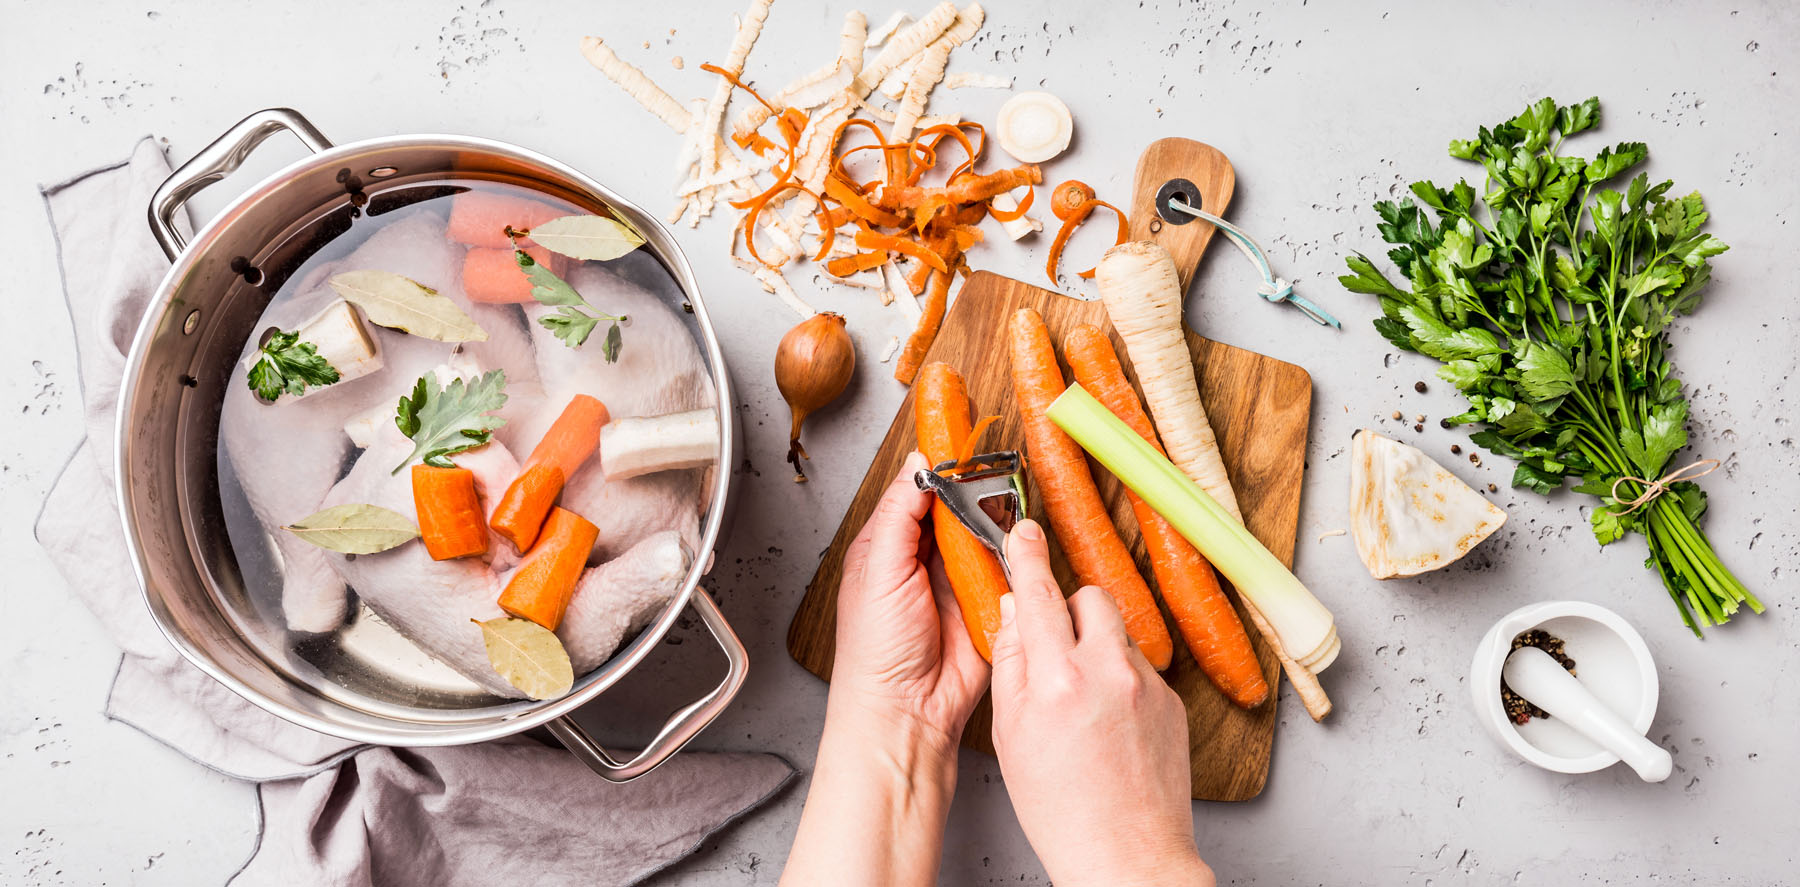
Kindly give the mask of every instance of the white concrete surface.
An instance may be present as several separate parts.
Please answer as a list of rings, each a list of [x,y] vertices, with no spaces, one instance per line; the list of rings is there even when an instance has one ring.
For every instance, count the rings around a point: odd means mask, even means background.
[[[1250,804],[1195,806],[1195,834],[1228,884],[1779,884],[1794,878],[1797,776],[1796,519],[1794,264],[1795,144],[1800,135],[1800,13],[1780,0],[1500,4],[1171,1],[1100,5],[993,0],[985,33],[952,69],[1001,72],[1060,93],[1077,115],[1077,147],[1050,170],[1123,200],[1137,152],[1152,138],[1173,133],[1208,140],[1233,158],[1240,181],[1231,217],[1271,245],[1280,271],[1349,323],[1338,335],[1254,299],[1249,269],[1230,253],[1205,264],[1189,316],[1207,334],[1301,363],[1314,373],[1316,398],[1297,569],[1338,614],[1345,652],[1325,680],[1340,710],[1319,727],[1284,697],[1270,786]],[[152,0],[112,3],[0,0],[0,234],[9,263],[0,291],[6,341],[0,353],[0,541],[7,563],[0,608],[0,882],[216,884],[250,851],[256,813],[253,790],[207,772],[99,713],[116,657],[30,537],[33,514],[80,433],[73,347],[37,186],[122,156],[138,135],[157,133],[182,160],[244,113],[273,104],[299,108],[335,140],[417,131],[469,132],[529,145],[589,170],[645,204],[664,208],[675,139],[578,57],[576,38],[597,32],[682,97],[711,91],[697,64],[723,55],[736,3],[355,2],[241,3]],[[1726,560],[1771,606],[1699,641],[1686,634],[1634,541],[1600,552],[1588,534],[1580,497],[1509,493],[1505,459],[1454,469],[1473,483],[1499,482],[1512,522],[1461,566],[1420,580],[1381,584],[1366,578],[1347,538],[1319,534],[1345,525],[1346,445],[1352,429],[1374,424],[1441,455],[1462,436],[1428,422],[1422,435],[1382,417],[1455,412],[1448,385],[1412,392],[1433,370],[1422,357],[1395,355],[1367,324],[1374,305],[1335,286],[1342,253],[1379,248],[1368,206],[1418,177],[1469,174],[1442,147],[1547,92],[1565,101],[1600,94],[1607,113],[1599,141],[1648,141],[1657,173],[1706,194],[1717,233],[1729,242],[1707,306],[1681,326],[1676,361],[1694,390],[1695,456],[1720,458],[1707,526]],[[741,520],[715,583],[756,662],[748,688],[700,746],[775,750],[805,767],[815,746],[825,687],[790,662],[781,647],[786,623],[901,392],[873,356],[905,322],[855,290],[816,295],[816,306],[847,312],[866,363],[846,406],[811,423],[815,482],[792,486],[782,465],[784,413],[767,371],[778,334],[795,319],[724,261],[724,227],[679,231],[725,328],[751,438]],[[1475,640],[1497,615],[1552,596],[1589,599],[1617,609],[1642,630],[1659,660],[1663,698],[1652,736],[1675,755],[1677,775],[1651,786],[1619,768],[1581,777],[1545,774],[1509,757],[1477,731],[1462,678]],[[942,872],[945,884],[1043,883],[991,759],[966,753]],[[660,884],[771,884],[777,879],[800,807],[803,784],[724,833]],[[780,0],[750,66],[765,86],[811,68],[832,47],[845,4]],[[1035,280],[1045,242],[982,246],[977,265]],[[934,105],[989,120],[1003,93],[964,90]]]

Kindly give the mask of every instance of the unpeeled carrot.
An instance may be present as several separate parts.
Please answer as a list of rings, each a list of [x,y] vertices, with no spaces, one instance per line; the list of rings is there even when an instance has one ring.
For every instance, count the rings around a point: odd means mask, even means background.
[[[996,556],[960,523],[943,502],[934,498],[932,512],[935,541],[971,639],[982,657],[992,662],[992,641],[1000,626],[1000,598],[1010,591],[1007,578]],[[914,385],[915,428],[919,449],[931,464],[957,459],[971,433],[971,408],[962,377],[946,363],[934,362],[922,368]]]
[[[529,303],[533,301],[531,281],[518,265],[511,246],[498,248],[488,247],[471,247],[466,253],[462,273],[463,290],[471,301],[490,304]],[[559,257],[541,246],[525,247],[525,252],[537,262],[559,272]]]
[[[1027,463],[1063,552],[1081,583],[1105,588],[1118,603],[1127,631],[1148,661],[1159,671],[1169,667],[1173,653],[1173,642],[1151,592],[1118,533],[1099,494],[1082,449],[1049,419],[1045,410],[1066,389],[1047,328],[1036,310],[1023,307],[1014,314],[1009,333],[1015,401],[1022,419],[1029,459]]]
[[[534,622],[553,632],[557,629],[572,597],[598,535],[597,526],[573,512],[559,507],[553,509],[545,522],[539,539],[514,572],[498,601],[500,608],[508,614]]]
[[[461,467],[442,468],[421,463],[413,466],[411,477],[415,508],[424,545],[433,560],[445,560],[484,554],[487,550],[487,527],[477,492],[473,471]]]
[[[1222,589],[1212,566],[1171,524],[1128,488],[1126,492],[1140,526],[1161,595],[1186,643],[1203,672],[1235,704],[1245,709],[1258,706],[1268,698],[1269,688],[1245,628]],[[1162,449],[1150,419],[1123,372],[1122,365],[1103,331],[1085,323],[1072,329],[1064,341],[1064,354],[1078,383],[1161,453]]]
[[[446,232],[448,239],[473,246],[493,248],[509,248],[512,244],[506,233],[507,227],[522,231],[567,214],[563,211],[537,200],[508,194],[472,190],[457,194],[452,198]],[[529,239],[521,239],[521,244],[530,244]]]
[[[490,524],[497,533],[525,552],[539,535],[539,525],[564,485],[597,449],[601,430],[609,420],[609,413],[602,402],[588,395],[579,394],[574,396],[534,449],[496,507]],[[556,467],[560,476],[548,474],[538,468],[545,465]]]
[[[544,462],[523,468],[497,505],[489,523],[495,532],[521,552],[530,550],[537,538],[566,481],[560,467],[552,462]]]

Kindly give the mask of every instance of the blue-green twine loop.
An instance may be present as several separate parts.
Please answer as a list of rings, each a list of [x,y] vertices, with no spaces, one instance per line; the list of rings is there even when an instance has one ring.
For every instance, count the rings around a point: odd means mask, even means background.
[[[1341,330],[1341,323],[1328,312],[1301,296],[1295,295],[1291,282],[1274,275],[1266,256],[1260,248],[1244,231],[1217,216],[1194,207],[1177,198],[1168,201],[1168,207],[1213,224],[1253,262],[1263,279],[1257,290],[1258,294],[1270,303],[1291,303],[1317,323]]]

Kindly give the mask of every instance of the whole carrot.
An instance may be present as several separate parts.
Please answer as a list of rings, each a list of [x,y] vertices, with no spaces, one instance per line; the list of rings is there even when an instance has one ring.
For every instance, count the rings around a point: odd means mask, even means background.
[[[415,508],[424,545],[433,560],[444,560],[485,554],[488,546],[486,522],[477,493],[473,471],[461,467],[443,468],[420,463],[413,466],[411,477]]]
[[[1128,632],[1153,667],[1160,671],[1168,667],[1173,655],[1172,639],[1148,587],[1113,524],[1096,487],[1082,449],[1050,420],[1045,412],[1065,387],[1047,329],[1037,311],[1024,307],[1013,315],[1009,333],[1015,398],[1023,423],[1029,459],[1027,463],[1063,551],[1080,582],[1105,588],[1118,603]]]
[[[539,534],[539,528],[564,485],[598,448],[601,430],[611,418],[602,401],[585,394],[576,394],[522,465],[520,473],[503,495],[489,522],[494,531],[514,544],[521,553],[527,551]]]
[[[1211,564],[1158,513],[1128,488],[1127,495],[1140,525],[1161,595],[1186,643],[1203,672],[1235,705],[1251,709],[1265,701],[1270,692],[1245,628],[1222,589]],[[1064,353],[1078,383],[1160,452],[1161,444],[1107,337],[1096,326],[1079,325],[1065,337]]]
[[[932,511],[935,540],[971,639],[983,658],[992,661],[991,643],[1000,626],[999,598],[1010,591],[1006,576],[996,556],[963,527],[943,503],[934,499]],[[971,408],[962,378],[944,362],[934,362],[923,367],[914,385],[916,435],[920,451],[932,465],[957,458],[971,432]]]
[[[568,214],[545,203],[525,197],[486,191],[470,190],[452,196],[445,236],[450,240],[478,247],[511,249],[512,243],[505,232],[508,227],[518,230],[525,230]],[[529,238],[520,238],[520,245],[531,245]]]
[[[559,507],[553,509],[545,522],[538,541],[513,573],[498,601],[500,608],[508,614],[534,622],[552,631],[557,629],[572,597],[598,534],[596,526],[575,513]]]

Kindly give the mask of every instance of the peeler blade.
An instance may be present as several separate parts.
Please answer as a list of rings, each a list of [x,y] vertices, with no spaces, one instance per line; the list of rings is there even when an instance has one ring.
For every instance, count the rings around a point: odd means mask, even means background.
[[[974,456],[965,462],[947,461],[915,473],[914,480],[919,489],[934,493],[960,523],[1000,559],[1002,566],[1006,568],[1005,541],[1008,532],[1028,513],[1023,471],[1023,458],[1018,451],[1008,450]]]

